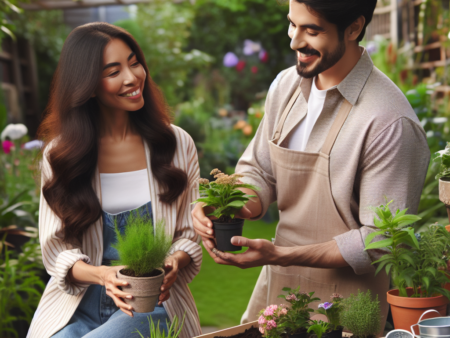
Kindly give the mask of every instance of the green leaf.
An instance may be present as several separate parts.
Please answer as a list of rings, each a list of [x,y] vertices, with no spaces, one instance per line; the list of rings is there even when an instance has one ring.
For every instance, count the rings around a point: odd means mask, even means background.
[[[380,230],[380,231],[370,233],[366,236],[365,241],[365,246],[366,246],[378,235],[384,234],[385,232],[384,230]]]
[[[388,238],[388,239],[383,240],[372,243],[367,246],[366,246],[365,250],[373,249],[384,248],[392,245],[393,244],[393,240],[392,238]]]
[[[411,224],[416,222],[420,220],[421,218],[415,215],[402,215],[404,216],[396,217],[395,216],[394,221],[398,223],[399,227],[403,227]]]
[[[236,200],[234,201],[230,202],[232,203],[227,204],[227,207],[242,208],[246,203],[242,201]]]

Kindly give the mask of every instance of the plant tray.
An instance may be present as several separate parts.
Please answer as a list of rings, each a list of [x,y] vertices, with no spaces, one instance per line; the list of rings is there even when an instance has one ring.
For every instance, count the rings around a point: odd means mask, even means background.
[[[241,325],[230,328],[199,336],[193,338],[250,338],[263,337],[260,335],[255,335],[256,331],[254,330],[248,330],[253,328],[259,331],[258,328],[259,328],[258,321],[254,321],[246,324]],[[348,332],[343,332],[343,337],[350,337],[353,335]]]

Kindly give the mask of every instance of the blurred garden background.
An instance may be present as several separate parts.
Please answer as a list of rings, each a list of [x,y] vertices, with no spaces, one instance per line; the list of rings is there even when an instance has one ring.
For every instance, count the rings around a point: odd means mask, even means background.
[[[0,338],[24,337],[48,278],[41,261],[37,226],[40,186],[37,157],[40,143],[35,141],[35,134],[48,99],[49,87],[64,40],[74,27],[88,22],[105,21],[118,25],[132,33],[144,51],[152,77],[162,89],[172,109],[174,123],[187,131],[195,141],[198,151],[202,177],[208,177],[212,168],[223,168],[231,174],[240,156],[252,138],[264,114],[264,102],[269,85],[280,71],[295,64],[295,53],[289,48],[287,7],[274,0],[78,0],[46,0],[34,1],[0,0],[0,126],[2,146],[0,153]],[[406,95],[426,131],[431,154],[444,148],[450,137],[450,85],[450,43],[449,0],[379,0],[374,17],[363,42],[377,67],[396,83]],[[261,269],[241,270],[235,267],[217,266],[205,251],[202,270],[190,286],[198,307],[202,326],[220,328],[238,325]],[[438,199],[437,164],[431,161],[418,210],[422,220],[416,227],[438,221],[446,224],[446,209]],[[278,208],[274,204],[261,221],[245,223],[244,236],[270,239],[274,236],[277,220]],[[9,126],[20,123],[27,127]]]

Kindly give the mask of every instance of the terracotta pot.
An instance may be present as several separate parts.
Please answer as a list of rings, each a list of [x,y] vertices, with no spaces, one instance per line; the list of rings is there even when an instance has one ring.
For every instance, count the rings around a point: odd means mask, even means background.
[[[231,243],[231,238],[235,236],[242,236],[242,232],[244,223],[244,219],[235,219],[233,222],[227,223],[218,222],[214,220],[212,221],[213,225],[214,234],[216,239],[217,249],[221,251],[238,251],[242,249],[242,246],[236,246]]]
[[[124,302],[132,306],[135,312],[140,313],[144,313],[153,312],[160,294],[160,290],[165,274],[163,269],[159,268],[160,274],[152,277],[133,277],[125,275],[121,273],[122,270],[118,272],[117,278],[128,282],[128,285],[121,287],[123,291],[132,295],[133,299],[124,299]]]
[[[403,329],[409,331],[412,325],[417,323],[420,317],[426,310],[433,309],[437,310],[442,316],[446,316],[446,310],[448,302],[449,302],[447,298],[441,295],[436,297],[418,298],[400,297],[398,288],[387,292],[387,301],[390,305],[395,329]],[[413,292],[412,288],[406,289],[409,297]]]

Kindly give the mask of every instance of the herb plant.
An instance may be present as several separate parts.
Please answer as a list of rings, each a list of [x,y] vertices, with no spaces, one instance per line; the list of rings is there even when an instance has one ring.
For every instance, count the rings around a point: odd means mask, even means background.
[[[358,295],[351,294],[350,297],[344,299],[342,302],[343,309],[341,315],[341,321],[342,325],[353,333],[353,337],[358,338],[365,338],[374,337],[379,333],[380,329],[381,313],[377,295],[373,301],[370,290],[366,292],[361,292],[358,290]]]
[[[436,175],[436,179],[439,179],[450,180],[450,142],[447,142],[447,144],[444,150],[439,151],[435,153],[435,157],[433,161],[440,162],[440,170],[438,174]]]
[[[212,207],[216,209],[213,212],[207,215],[216,217],[221,222],[231,222],[237,213],[242,209],[249,199],[257,196],[253,195],[247,195],[238,188],[247,188],[256,191],[260,189],[252,185],[240,182],[239,179],[244,176],[238,174],[226,175],[217,169],[213,169],[210,174],[216,178],[216,181],[210,182],[206,179],[199,179],[201,197],[192,203],[204,202],[203,207]]]
[[[382,205],[373,209],[378,217],[374,217],[374,224],[379,230],[368,235],[365,240],[365,250],[384,248],[388,253],[384,255],[378,260],[371,264],[378,264],[375,274],[378,274],[384,267],[388,275],[391,271],[393,284],[399,289],[399,295],[407,297],[406,287],[410,286],[406,277],[405,271],[409,266],[414,264],[414,252],[409,248],[418,249],[420,246],[414,233],[414,229],[406,226],[420,220],[420,217],[413,215],[406,215],[407,209],[396,211],[394,216],[388,206],[393,202],[391,201],[385,205]],[[374,238],[380,234],[386,237],[385,239],[371,243]]]
[[[310,326],[307,331],[309,334],[312,330],[314,332],[317,337],[318,338],[322,338],[322,335],[328,331],[329,329],[329,323],[319,320],[312,320],[312,322]]]
[[[119,256],[119,260],[111,262],[114,266],[125,265],[127,268],[123,270],[123,273],[130,276],[141,277],[151,276],[155,269],[161,268],[172,244],[172,238],[165,232],[165,224],[163,221],[157,222],[154,228],[151,221],[137,212],[131,212],[128,218],[124,234],[122,235],[117,226],[115,227],[117,243],[112,246],[118,251]]]
[[[174,316],[171,325],[166,319],[166,323],[168,328],[167,336],[165,330],[161,331],[159,327],[160,321],[155,325],[151,316],[147,317],[149,322],[150,334],[150,338],[177,338],[180,334],[184,324],[185,316],[184,314],[181,324],[179,324],[178,316]],[[141,338],[146,338],[137,330],[131,333],[138,333]]]
[[[313,298],[314,292],[310,292],[308,293],[299,291],[300,287],[299,285],[296,289],[292,289],[287,287],[281,289],[289,294],[287,295],[279,295],[278,298],[282,298],[292,305],[288,311],[281,324],[281,327],[286,329],[289,334],[295,334],[307,329],[308,325],[309,327],[310,314],[315,311],[308,306],[312,303],[316,301],[320,301],[320,299],[314,296]]]
[[[450,236],[444,226],[437,224],[430,225],[425,231],[415,234],[413,228],[405,226],[421,218],[411,215],[405,215],[406,209],[402,211],[397,210],[396,214],[392,215],[388,207],[391,202],[374,209],[379,218],[374,220],[375,225],[381,230],[368,235],[366,239],[366,249],[384,248],[389,252],[372,264],[379,264],[376,273],[385,268],[387,275],[391,271],[393,284],[398,288],[400,296],[407,297],[407,287],[413,288],[410,297],[430,297],[440,293],[450,299],[450,292],[443,287],[450,279],[445,272],[447,265]],[[387,239],[371,243],[376,235],[384,235]]]
[[[343,298],[339,293],[334,293],[331,297],[332,302],[326,302],[319,304],[318,309],[318,313],[323,314],[327,317],[328,321],[331,330],[337,330],[341,327],[340,320],[340,314],[342,310],[342,302]]]

